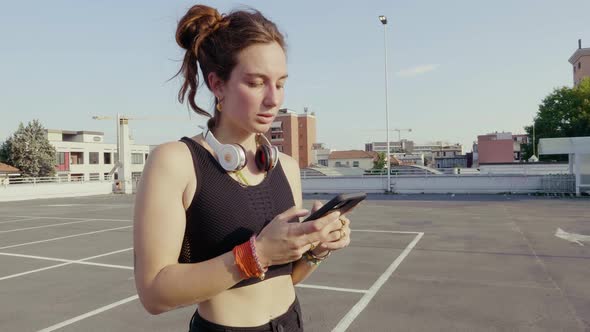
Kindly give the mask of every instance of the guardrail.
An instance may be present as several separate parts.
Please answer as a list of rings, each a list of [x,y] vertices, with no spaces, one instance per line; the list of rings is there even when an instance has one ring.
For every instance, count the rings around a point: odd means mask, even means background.
[[[54,184],[59,183],[86,182],[113,182],[113,176],[106,176],[102,179],[98,176],[90,176],[88,180],[85,180],[84,177],[76,176],[64,177],[56,176],[54,177],[14,177],[0,178],[0,184],[4,186],[12,185],[33,184],[39,184],[50,183]]]
[[[520,194],[535,193],[558,194],[575,194],[575,176],[570,174],[542,175],[495,174],[455,174],[413,175],[400,175],[391,177],[391,192],[403,194],[437,193],[486,194],[511,193]],[[304,193],[335,193],[345,191],[363,191],[377,193],[386,191],[387,183],[387,177],[383,175],[364,175],[362,176],[324,176],[302,177],[302,188]]]

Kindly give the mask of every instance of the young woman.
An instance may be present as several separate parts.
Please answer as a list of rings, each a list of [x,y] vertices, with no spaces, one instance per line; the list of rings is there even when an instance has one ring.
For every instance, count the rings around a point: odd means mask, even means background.
[[[287,70],[284,38],[274,24],[257,11],[237,11],[222,16],[214,8],[198,5],[191,7],[178,24],[176,40],[186,52],[180,72],[185,79],[178,97],[182,103],[185,99],[196,113],[209,116],[208,129],[203,134],[158,146],[150,155],[141,180],[135,203],[134,228],[135,282],[141,302],[149,313],[158,314],[178,307],[199,304],[190,322],[190,331],[303,331],[301,312],[293,286],[305,279],[330,252],[346,247],[350,241],[350,220],[336,212],[310,222],[297,222],[310,212],[302,209],[302,197],[298,163],[289,156],[278,152],[261,134],[268,131],[283,101]],[[199,68],[207,87],[215,97],[214,117],[195,104],[195,97],[199,81]],[[322,205],[315,201],[313,211]]]

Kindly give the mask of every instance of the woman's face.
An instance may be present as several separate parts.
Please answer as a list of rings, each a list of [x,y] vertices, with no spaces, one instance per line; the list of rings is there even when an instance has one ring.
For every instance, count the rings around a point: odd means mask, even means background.
[[[284,100],[284,87],[287,76],[286,54],[277,42],[266,44],[255,44],[241,51],[238,56],[237,64],[231,73],[230,77],[221,90],[222,98],[221,125],[242,130],[246,132],[263,133],[268,131]]]

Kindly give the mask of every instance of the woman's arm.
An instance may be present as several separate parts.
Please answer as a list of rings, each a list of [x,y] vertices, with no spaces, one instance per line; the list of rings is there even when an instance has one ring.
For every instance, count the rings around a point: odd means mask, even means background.
[[[289,181],[295,204],[298,208],[302,208],[302,193],[300,171],[297,161],[289,156],[281,153],[281,164]],[[307,278],[317,267],[317,265],[311,266],[307,264],[304,258],[302,258],[294,262],[291,277],[292,275],[293,284],[298,284]]]
[[[320,244],[320,242],[313,242],[317,247],[311,252],[318,257],[326,257],[331,251],[341,249],[349,245],[350,241],[350,220],[345,216],[338,213],[336,216],[338,221],[334,224],[326,225],[326,228],[322,230],[324,233],[324,242]],[[290,184],[296,206],[301,208],[302,204],[302,195],[300,171],[297,161],[288,156],[283,155],[281,161]],[[308,264],[306,258],[302,258],[294,262],[292,273],[293,284],[297,284],[303,281],[314,272],[318,265]],[[322,205],[319,201],[315,201],[314,205],[311,209],[312,213],[319,209]]]
[[[229,252],[207,261],[191,264],[179,264],[178,259],[184,235],[186,219],[183,196],[189,182],[194,173],[190,152],[184,143],[174,142],[159,146],[152,152],[144,169],[135,202],[134,223],[134,245],[135,283],[141,302],[149,313],[158,314],[176,308],[204,301],[231,287],[242,280],[238,267],[234,265],[233,253]]]

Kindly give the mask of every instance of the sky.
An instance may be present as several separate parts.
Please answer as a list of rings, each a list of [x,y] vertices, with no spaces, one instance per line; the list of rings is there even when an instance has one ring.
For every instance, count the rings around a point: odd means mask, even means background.
[[[286,37],[289,75],[284,106],[301,114],[305,106],[317,116],[317,141],[334,150],[363,149],[366,142],[386,140],[386,113],[389,113],[389,129],[413,129],[400,132],[402,138],[421,144],[440,140],[464,144],[464,152],[470,152],[477,136],[498,131],[524,132],[523,127],[531,124],[541,102],[554,88],[573,85],[572,66],[567,62],[582,38],[582,47],[590,47],[589,0],[519,0],[475,1],[471,0],[337,1],[303,1],[200,1],[224,13],[249,6],[257,9],[276,23]],[[115,142],[115,120],[93,120],[92,116],[114,116],[118,113],[138,118],[129,122],[136,144],[154,145],[198,134],[207,119],[192,113],[176,99],[181,80],[173,77],[179,68],[183,54],[174,37],[178,21],[196,1],[73,1],[11,1],[3,4],[0,19],[0,139],[7,139],[23,123],[38,119],[48,129],[102,131],[107,142]],[[199,105],[212,110],[212,96],[204,87],[197,98]],[[385,39],[387,43],[388,108],[385,107]],[[387,32],[377,18],[385,14],[388,19]],[[391,140],[397,140],[398,132],[390,131]]]

